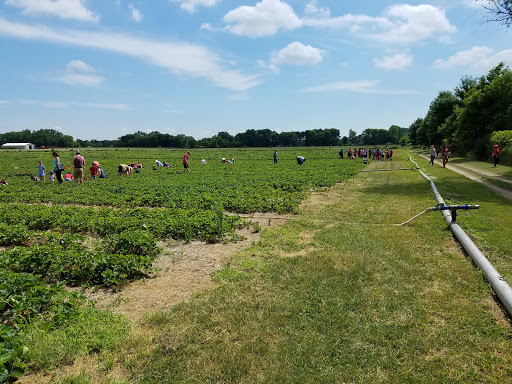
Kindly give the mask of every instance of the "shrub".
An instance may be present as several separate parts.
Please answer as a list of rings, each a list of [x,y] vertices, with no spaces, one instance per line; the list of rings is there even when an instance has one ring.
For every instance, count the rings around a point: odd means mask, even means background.
[[[490,156],[492,154],[493,146],[494,144],[498,144],[500,148],[500,163],[507,165],[512,165],[512,129],[507,131],[499,131],[495,132],[491,135],[489,149],[488,151]]]

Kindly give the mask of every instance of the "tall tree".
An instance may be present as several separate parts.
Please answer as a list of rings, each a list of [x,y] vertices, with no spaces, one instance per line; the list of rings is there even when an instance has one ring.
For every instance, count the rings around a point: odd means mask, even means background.
[[[512,71],[501,62],[498,66],[490,70],[487,76],[482,76],[479,81],[478,85],[472,88],[465,99],[463,107],[457,110],[457,118],[454,124],[455,128],[453,136],[453,141],[462,152],[471,152],[481,158],[485,159],[487,155],[486,148],[490,135],[496,131],[512,129]]]
[[[508,27],[512,24],[512,0],[487,0],[489,5],[483,5],[493,17],[488,21],[494,22],[498,22]]]
[[[409,135],[411,144],[416,145],[420,145],[417,138],[417,131],[421,128],[423,120],[422,118],[417,118],[409,127]]]
[[[356,139],[357,135],[357,134],[354,130],[350,129],[349,128],[348,137],[349,144],[355,144]]]
[[[457,103],[457,99],[451,91],[441,91],[436,98],[430,105],[429,111],[424,119],[422,128],[424,129],[424,133],[426,137],[426,141],[421,144],[429,145],[434,144],[438,146],[442,144],[443,137],[440,129],[447,119],[454,114]]]

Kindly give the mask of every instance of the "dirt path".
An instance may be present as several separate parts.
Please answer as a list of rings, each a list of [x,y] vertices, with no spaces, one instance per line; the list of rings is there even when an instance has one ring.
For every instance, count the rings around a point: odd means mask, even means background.
[[[503,181],[510,182],[510,181],[500,176],[484,171],[480,170],[467,166],[454,165],[447,163],[446,168],[462,175],[469,179],[470,179],[483,185],[492,190],[501,196],[512,202],[512,191],[496,186],[487,182],[483,177],[490,177],[498,179]],[[417,155],[427,160],[430,160],[428,156],[422,154],[414,153]]]
[[[223,268],[227,260],[237,252],[249,246],[260,237],[260,233],[256,232],[251,228],[247,228],[238,233],[246,239],[241,241],[229,243],[206,244],[201,242],[165,244],[159,244],[164,248],[154,266],[160,269],[155,277],[132,283],[119,292],[113,292],[109,290],[90,291],[84,292],[89,299],[97,300],[97,308],[107,308],[116,313],[121,314],[134,321],[139,320],[146,314],[168,309],[174,305],[190,298],[196,293],[215,286],[211,278],[214,273]],[[292,217],[283,215],[255,214],[245,218],[249,221],[257,222],[262,229],[280,226]]]
[[[512,184],[512,180],[506,178],[500,175],[497,175],[491,172],[486,171],[481,169],[477,169],[473,167],[463,164],[456,164],[455,167],[462,168],[469,171],[474,172],[475,172],[486,177],[493,178],[509,184]]]

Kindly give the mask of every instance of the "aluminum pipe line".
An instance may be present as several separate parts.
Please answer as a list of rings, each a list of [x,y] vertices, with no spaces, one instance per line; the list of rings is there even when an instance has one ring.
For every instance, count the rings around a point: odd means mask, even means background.
[[[451,214],[449,210],[442,210],[443,215],[445,220],[452,231],[476,265],[480,268],[491,285],[492,288],[511,316],[512,316],[512,289],[485,256],[478,248],[460,226],[455,222],[453,222]],[[446,205],[434,182],[426,174],[420,170],[420,174],[430,182],[436,199],[439,204]],[[417,163],[413,161],[410,155],[409,156],[410,160],[419,167]]]

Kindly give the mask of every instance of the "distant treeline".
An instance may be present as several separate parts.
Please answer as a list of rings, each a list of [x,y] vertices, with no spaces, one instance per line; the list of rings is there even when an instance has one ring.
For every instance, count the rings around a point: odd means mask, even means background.
[[[501,144],[503,156],[512,151],[512,132],[496,135],[497,132],[512,131],[512,71],[501,62],[485,76],[478,78],[467,76],[463,77],[459,85],[452,91],[441,91],[431,104],[426,116],[413,122],[409,128],[409,138],[412,145],[425,146],[433,145],[440,146],[446,143],[455,152],[462,155],[470,155],[482,160],[489,158],[494,144]],[[508,161],[512,162],[512,154],[510,154]]]
[[[334,128],[278,133],[269,129],[256,130],[251,129],[233,136],[227,132],[220,132],[215,136],[198,140],[192,137],[181,134],[175,136],[154,131],[149,133],[143,132],[137,132],[119,137],[117,140],[80,140],[51,129],[42,129],[35,131],[26,130],[19,132],[11,132],[0,134],[0,143],[29,142],[39,147],[43,146],[48,147],[147,147],[196,148],[260,147],[327,146],[365,144],[365,145],[390,143],[395,145],[406,134],[407,130],[394,125],[389,130],[381,129],[368,129],[358,136],[353,130],[349,130],[349,136],[340,137],[340,131]]]

